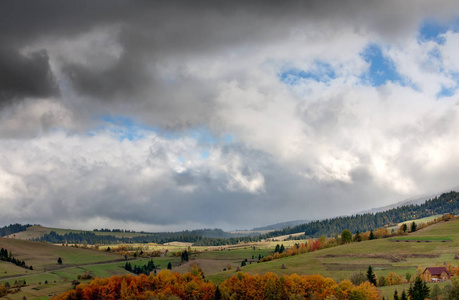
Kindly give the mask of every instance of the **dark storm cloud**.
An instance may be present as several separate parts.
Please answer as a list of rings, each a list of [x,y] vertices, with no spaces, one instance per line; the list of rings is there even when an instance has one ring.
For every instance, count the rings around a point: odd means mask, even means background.
[[[435,7],[431,8],[424,2],[408,2],[394,10],[390,1],[237,1],[194,1],[190,2],[168,1],[121,1],[3,1],[0,5],[0,39],[3,45],[10,45],[14,56],[9,69],[15,79],[27,73],[26,69],[34,57],[38,80],[34,83],[24,82],[24,87],[17,82],[4,81],[1,87],[3,98],[25,95],[39,97],[48,96],[51,89],[49,69],[45,69],[46,55],[36,54],[25,60],[18,53],[21,49],[45,38],[57,40],[63,38],[70,39],[96,28],[107,26],[121,26],[118,40],[124,51],[118,62],[107,70],[97,70],[77,62],[63,61],[61,67],[78,93],[106,101],[119,101],[118,96],[131,102],[151,102],[163,105],[174,100],[179,106],[185,102],[174,97],[174,93],[164,88],[164,84],[157,76],[156,66],[169,60],[176,60],[185,67],[188,59],[192,57],[209,55],[218,51],[231,51],[232,47],[252,45],[259,47],[274,40],[282,40],[292,34],[292,27],[298,26],[302,35],[312,34],[314,27],[303,26],[309,24],[337,29],[352,22],[356,31],[374,30],[384,35],[396,35],[400,29],[414,27],[421,14],[429,10],[436,12]],[[8,62],[10,58],[6,51],[1,51],[0,62]],[[143,92],[148,88],[158,92],[154,95],[146,96]],[[194,90],[186,91],[196,93],[205,84],[199,83]],[[185,83],[194,78],[190,75],[180,78]],[[201,102],[189,101],[191,107]],[[146,109],[140,105],[139,110]]]
[[[10,49],[0,46],[0,106],[7,104],[15,100],[30,97],[42,98],[52,96],[57,94],[57,89],[54,77],[50,68],[49,59],[46,50],[31,53],[27,55],[23,55],[14,49]]]

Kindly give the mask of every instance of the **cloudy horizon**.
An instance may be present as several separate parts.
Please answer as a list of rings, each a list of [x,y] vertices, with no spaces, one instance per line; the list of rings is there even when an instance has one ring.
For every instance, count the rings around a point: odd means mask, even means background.
[[[89,229],[102,227],[152,231],[166,231],[201,228],[245,229],[299,219],[318,219],[350,214],[395,203],[408,198],[440,192],[459,185],[459,48],[459,4],[455,1],[235,1],[227,2],[205,1],[119,1],[4,1],[0,3],[0,207],[0,226],[16,223],[33,223],[57,227]]]

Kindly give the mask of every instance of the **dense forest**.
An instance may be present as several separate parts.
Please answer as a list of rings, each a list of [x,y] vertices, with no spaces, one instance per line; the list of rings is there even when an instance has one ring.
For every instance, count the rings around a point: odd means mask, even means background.
[[[275,231],[263,235],[263,238],[267,238],[303,232],[309,237],[332,236],[341,233],[344,229],[348,229],[353,233],[358,231],[363,232],[383,227],[386,225],[393,225],[408,220],[421,218],[437,214],[451,213],[456,215],[459,214],[459,193],[452,190],[451,192],[442,194],[441,196],[433,198],[420,205],[409,205],[391,209],[383,212],[362,214],[357,215],[340,217],[315,221],[304,224]]]
[[[194,245],[204,245],[213,246],[232,244],[236,244],[242,241],[247,242],[258,241],[261,237],[252,237],[248,236],[244,237],[233,237],[232,234],[225,232],[220,229],[202,229],[198,230],[175,232],[170,232],[152,233],[147,235],[141,236],[128,237],[111,235],[98,235],[93,232],[87,231],[82,231],[78,233],[71,233],[59,234],[54,231],[52,231],[35,240],[40,241],[46,241],[52,243],[58,243],[81,244],[85,242],[89,244],[138,243],[148,243],[152,242],[161,244],[175,241],[182,242],[194,243]]]
[[[18,224],[16,223],[17,224],[12,224],[7,226],[1,227],[0,228],[0,237],[10,235],[18,232],[25,231],[28,227],[33,226],[29,224],[25,225]]]

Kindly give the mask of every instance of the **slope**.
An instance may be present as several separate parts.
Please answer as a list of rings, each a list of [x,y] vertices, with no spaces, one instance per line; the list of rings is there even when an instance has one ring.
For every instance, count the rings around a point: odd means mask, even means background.
[[[459,240],[459,219],[455,219],[448,222],[439,223],[405,236],[352,243],[344,245],[295,256],[288,257],[268,262],[247,265],[241,270],[252,274],[262,274],[268,272],[273,272],[277,274],[318,274],[338,280],[348,279],[356,272],[365,272],[369,265],[373,266],[378,276],[386,276],[389,272],[393,271],[405,278],[406,273],[414,274],[418,266],[423,267],[441,265],[445,262],[457,265],[454,256],[458,254]],[[227,271],[207,276],[210,280],[218,282],[234,274],[234,272]],[[280,268],[284,264],[286,269]]]

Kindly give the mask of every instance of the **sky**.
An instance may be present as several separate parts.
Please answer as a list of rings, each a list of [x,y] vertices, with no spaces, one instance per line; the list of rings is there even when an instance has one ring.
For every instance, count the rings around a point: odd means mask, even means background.
[[[167,231],[200,228],[245,229],[291,220],[328,218],[392,204],[407,198],[444,191],[459,185],[459,11],[458,1],[397,0],[379,1],[332,0],[328,1],[60,1],[0,1],[0,226],[18,222],[79,229],[108,228],[154,231]]]

